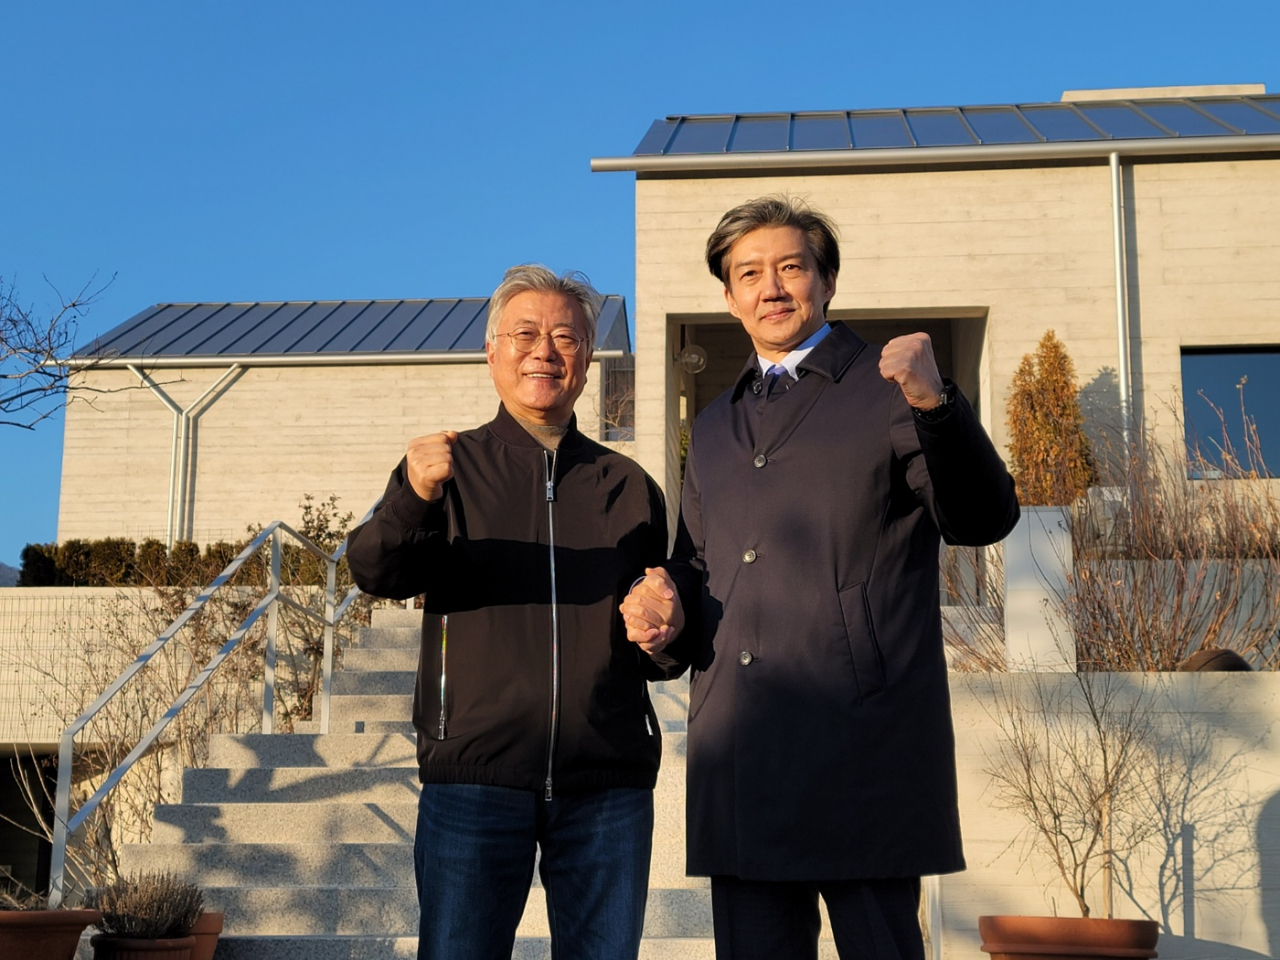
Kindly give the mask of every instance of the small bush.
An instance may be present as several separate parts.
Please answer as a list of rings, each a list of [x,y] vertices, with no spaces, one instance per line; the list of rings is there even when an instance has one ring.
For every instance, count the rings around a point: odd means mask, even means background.
[[[178,541],[172,547],[169,557],[169,573],[168,584],[173,585],[194,583],[199,577],[202,570],[201,554],[198,545],[190,541]]]
[[[86,897],[86,908],[100,910],[103,915],[97,926],[106,934],[134,939],[164,939],[188,936],[203,908],[203,894],[198,887],[181,880],[171,873],[146,872],[123,877],[108,886],[91,889]]]
[[[57,585],[58,579],[57,544],[27,544],[22,551],[18,587],[44,587]]]
[[[91,582],[92,557],[89,541],[73,539],[63,542],[57,549],[57,563],[60,574],[59,581],[60,585],[84,586]]]
[[[90,560],[88,581],[93,584],[129,584],[135,581],[136,546],[132,540],[117,538],[100,539],[89,543]]]
[[[1024,356],[1013,377],[1008,404],[1007,417],[1010,439],[1010,470],[1016,481],[1019,501],[1024,505],[1069,505],[1080,497],[1094,480],[1095,466],[1090,445],[1085,433],[1074,366],[1061,341],[1050,329],[1044,334],[1035,351]]]
[[[148,538],[138,545],[135,563],[135,578],[139,584],[151,586],[162,586],[167,584],[169,563],[168,553],[164,543],[158,539]]]

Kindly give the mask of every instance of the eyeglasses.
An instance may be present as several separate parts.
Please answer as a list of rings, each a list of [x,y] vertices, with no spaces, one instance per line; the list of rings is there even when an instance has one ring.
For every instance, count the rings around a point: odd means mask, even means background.
[[[563,356],[575,356],[586,339],[564,332],[559,332],[552,334],[543,334],[531,329],[522,329],[513,332],[494,335],[500,337],[508,337],[514,348],[522,354],[527,354],[533,351],[544,338],[549,338],[556,352]]]

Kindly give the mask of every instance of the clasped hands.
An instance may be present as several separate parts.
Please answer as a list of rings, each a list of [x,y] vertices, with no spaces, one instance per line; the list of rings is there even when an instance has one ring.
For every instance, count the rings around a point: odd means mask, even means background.
[[[627,639],[651,655],[659,652],[678,636],[684,626],[685,620],[682,607],[674,582],[664,568],[646,568],[644,577],[635,583],[620,607],[627,630]]]

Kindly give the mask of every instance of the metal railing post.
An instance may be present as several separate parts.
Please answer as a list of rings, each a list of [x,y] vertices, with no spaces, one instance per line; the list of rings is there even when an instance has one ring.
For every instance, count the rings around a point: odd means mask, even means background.
[[[322,673],[320,732],[327,735],[330,731],[330,703],[334,650],[336,573],[337,559],[332,558],[327,561],[326,566],[325,616],[324,625],[324,647]]]
[[[274,698],[279,616],[279,598],[272,602],[268,612],[267,639],[265,655],[262,733],[274,733]],[[278,527],[272,534],[271,539],[270,592],[278,598],[281,582],[282,533]]]
[[[69,730],[63,733],[60,744],[55,802],[53,847],[51,858],[49,908],[53,909],[60,905],[65,895],[64,883],[66,852],[68,840],[68,822],[70,814],[70,793],[74,746],[74,732]]]

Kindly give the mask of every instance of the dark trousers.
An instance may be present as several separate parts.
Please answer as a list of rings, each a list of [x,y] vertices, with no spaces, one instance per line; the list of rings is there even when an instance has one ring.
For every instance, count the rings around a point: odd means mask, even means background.
[[[925,954],[918,916],[920,879],[862,880],[804,882],[778,881],[748,881],[734,877],[716,876],[711,878],[713,922],[717,960],[817,960],[820,928],[819,895],[825,902],[840,960],[923,960]]]
[[[536,852],[540,850],[539,870],[546,897],[553,960],[636,960],[644,921],[653,823],[652,790],[617,788],[578,794],[562,794],[549,802],[533,791],[467,784],[424,784],[420,798],[415,850],[420,911],[419,960],[509,960],[532,880]]]

